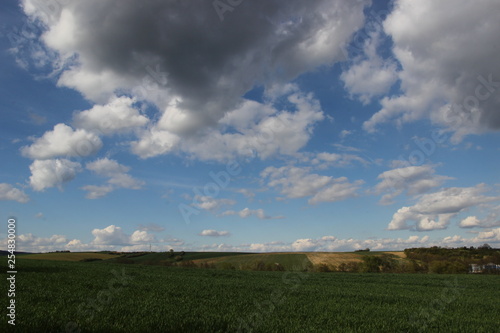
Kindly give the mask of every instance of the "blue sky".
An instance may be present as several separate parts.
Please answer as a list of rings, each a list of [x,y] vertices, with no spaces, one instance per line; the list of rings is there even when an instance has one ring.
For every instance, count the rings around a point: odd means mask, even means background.
[[[176,1],[150,1],[147,5],[132,1],[41,1],[2,1],[0,47],[1,140],[0,211],[5,220],[12,216],[17,219],[18,251],[89,250],[153,250],[230,251],[347,251],[362,248],[393,250],[422,246],[477,246],[485,243],[500,246],[500,179],[499,175],[500,83],[498,1],[485,1],[481,6],[465,1],[352,1],[318,1],[313,5],[297,1],[240,2],[192,1],[179,6]],[[6,245],[6,229],[0,234]]]

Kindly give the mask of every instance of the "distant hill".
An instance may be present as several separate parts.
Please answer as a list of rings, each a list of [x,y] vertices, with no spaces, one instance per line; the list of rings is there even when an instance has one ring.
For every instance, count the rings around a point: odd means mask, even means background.
[[[98,252],[55,252],[57,253],[51,252],[53,253],[46,253],[24,254],[21,258],[25,259],[44,260],[67,261],[82,261],[92,259],[103,260],[112,258],[116,258],[118,256],[113,254]]]

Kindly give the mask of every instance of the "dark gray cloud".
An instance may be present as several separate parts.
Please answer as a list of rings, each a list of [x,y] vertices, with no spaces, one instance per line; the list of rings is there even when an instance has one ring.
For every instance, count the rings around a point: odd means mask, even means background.
[[[213,124],[228,111],[234,109],[243,94],[257,84],[269,85],[286,82],[300,74],[324,64],[330,64],[342,58],[341,47],[363,23],[363,9],[367,2],[360,1],[347,2],[326,0],[309,2],[298,0],[232,1],[232,9],[222,13],[217,11],[212,0],[173,1],[155,0],[141,2],[133,0],[97,0],[53,2],[50,8],[41,0],[23,0],[23,9],[31,17],[37,17],[47,26],[43,38],[48,47],[58,52],[66,62],[58,83],[78,90],[87,98],[105,104],[114,92],[142,92],[142,97],[156,103],[161,110],[173,102],[188,119],[198,118],[189,122],[195,127]]]

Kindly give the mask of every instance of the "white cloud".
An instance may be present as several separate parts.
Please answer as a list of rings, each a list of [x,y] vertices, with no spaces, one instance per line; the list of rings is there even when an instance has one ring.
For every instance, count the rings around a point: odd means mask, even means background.
[[[130,168],[121,164],[114,160],[106,158],[102,158],[86,164],[86,168],[101,176],[110,178],[107,181],[108,185],[100,186],[88,185],[81,188],[89,192],[86,196],[89,199],[96,199],[104,196],[118,188],[134,189],[135,190],[141,189],[144,184],[144,182],[135,179],[126,173],[130,170]]]
[[[217,124],[217,128],[208,129],[201,133],[189,136],[181,140],[182,132],[190,131],[186,128],[179,132],[178,128],[186,125],[175,125],[176,122],[182,122],[193,123],[190,119],[183,115],[173,106],[169,106],[157,123],[149,129],[142,132],[138,140],[131,143],[131,151],[142,158],[147,158],[174,152],[181,152],[202,160],[209,160],[226,161],[240,156],[247,157],[257,157],[265,159],[278,154],[293,155],[307,144],[312,134],[313,126],[324,118],[319,102],[310,94],[302,93],[294,84],[284,91],[288,93],[285,97],[295,110],[281,110],[274,105],[276,101],[271,99],[263,103],[249,100],[242,100],[238,107],[228,112]]]
[[[245,208],[240,211],[236,211],[230,210],[224,212],[220,215],[225,216],[237,215],[243,218],[247,218],[251,216],[255,216],[259,218],[260,219],[282,219],[285,217],[283,216],[268,216],[263,209],[253,209]]]
[[[123,96],[121,97],[114,97],[107,105],[95,105],[89,110],[78,112],[73,115],[73,123],[75,127],[84,129],[90,132],[95,132],[99,134],[104,134],[108,135],[113,133],[129,131],[136,128],[146,125],[149,121],[148,118],[140,114],[136,108],[134,108],[135,99]]]
[[[468,216],[460,221],[459,226],[462,228],[469,228],[476,227],[480,225],[480,223],[479,219],[475,216]]]
[[[295,252],[296,251],[302,252],[305,251],[315,251],[318,247],[318,241],[311,239],[298,239],[292,243],[291,246]]]
[[[154,235],[147,233],[147,231],[135,230],[130,237],[130,243],[135,244],[142,244],[147,243],[156,242],[156,239]]]
[[[102,142],[98,136],[83,129],[74,130],[70,127],[61,123],[56,125],[55,125],[52,131],[48,131],[41,137],[35,140],[33,144],[29,146],[22,147],[21,151],[24,156],[34,159],[48,159],[61,156],[74,157],[85,157],[96,153],[102,146]]]
[[[109,193],[113,191],[113,187],[108,185],[101,186],[93,185],[87,185],[80,188],[88,192],[86,195],[87,200],[88,199],[97,199],[105,196]]]
[[[207,229],[209,230],[204,230],[198,234],[201,236],[217,237],[230,236],[230,233],[227,231],[218,231],[211,229]]]
[[[268,180],[268,186],[280,189],[282,194],[289,198],[296,198],[311,197],[308,202],[311,204],[316,204],[322,202],[331,202],[344,200],[356,196],[359,189],[363,182],[362,180],[355,181],[354,183],[350,183],[346,177],[335,178],[328,176],[323,176],[318,174],[310,173],[310,168],[303,168],[291,166],[287,166],[279,168],[273,167],[268,167],[261,173],[261,177]]]
[[[342,153],[343,154],[323,152],[316,154],[316,157],[311,160],[311,165],[317,165],[321,168],[336,167],[347,167],[352,165],[356,162],[362,165],[367,165],[370,163],[358,155]]]
[[[483,217],[469,216],[461,220],[458,224],[459,227],[464,228],[475,228],[473,227],[482,228],[490,228],[500,226],[500,205],[496,204],[481,204],[480,210],[483,214]]]
[[[103,229],[93,229],[91,234],[95,237],[92,243],[99,245],[124,245],[129,244],[129,237],[123,232],[121,227],[118,227],[114,225],[111,225]]]
[[[377,178],[381,181],[374,188],[375,193],[380,194],[385,193],[378,203],[385,205],[394,203],[394,198],[405,192],[408,195],[413,195],[422,194],[433,188],[440,186],[443,182],[454,178],[435,174],[434,166],[430,165],[424,165],[420,166],[410,166],[392,169],[379,174]]]
[[[122,228],[114,225],[111,225],[107,227],[102,229],[93,229],[91,234],[95,237],[91,244],[98,245],[126,245],[143,244],[147,243],[156,242],[155,235],[149,234],[145,231],[138,230],[134,231],[132,235],[128,235],[123,232]]]
[[[402,207],[394,214],[392,219],[388,226],[388,230],[413,229],[419,231],[442,229],[447,228],[449,221],[459,213],[464,211],[472,207],[491,202],[500,200],[500,197],[486,196],[482,194],[488,190],[484,184],[479,184],[474,187],[462,188],[456,187],[450,188],[446,188],[436,192],[417,196],[418,200],[415,205],[408,207]],[[411,221],[416,222],[412,227],[407,224]]]
[[[364,48],[365,57],[357,57],[347,71],[344,71],[339,78],[344,82],[345,89],[352,95],[356,95],[364,105],[369,104],[374,97],[387,93],[390,88],[398,78],[397,71],[397,65],[394,61],[382,59],[377,53],[377,49],[380,44],[380,30],[377,29],[369,33],[369,38],[365,41]]]
[[[81,172],[81,166],[79,163],[70,161],[65,159],[52,159],[48,160],[35,160],[30,166],[31,175],[30,178],[30,186],[36,191],[42,191],[48,188],[57,186],[61,191],[63,183],[70,181],[75,178],[77,173]]]
[[[180,141],[180,137],[170,132],[153,127],[153,128],[147,130],[142,133],[139,140],[131,142],[131,151],[135,154],[142,158],[148,158],[156,156],[165,154],[171,152],[177,145]]]
[[[305,251],[331,252],[348,251],[367,248],[378,251],[401,250],[414,247],[449,246],[447,247],[480,246],[487,243],[494,247],[500,247],[500,228],[493,228],[478,233],[475,237],[467,238],[456,235],[431,240],[428,235],[420,237],[416,235],[408,236],[408,238],[400,238],[342,239],[330,235],[317,238],[302,238],[291,242],[275,241],[264,243],[256,243],[235,245],[223,244],[212,244],[186,248],[183,241],[176,239],[159,240],[160,244],[153,244],[152,251],[167,251],[172,247],[177,250],[206,251],[276,252]],[[36,236],[32,234],[24,234],[17,236],[19,251],[44,252],[65,249],[73,251],[94,251],[107,250],[130,251],[148,251],[150,242],[156,242],[150,235],[137,233],[137,244],[133,244],[130,237],[124,234],[119,227],[111,226],[104,229],[94,229],[96,239],[90,243],[84,243],[78,239],[69,240],[65,235],[55,235],[45,238]],[[225,233],[224,231],[204,230],[205,235],[220,233]],[[0,239],[0,246],[7,247],[7,239]]]
[[[219,199],[213,197],[196,195],[193,201],[193,206],[197,208],[209,211],[215,211],[221,207],[223,206],[236,204],[236,201],[235,201],[231,199],[227,199],[223,198]]]
[[[16,188],[9,184],[5,183],[0,183],[0,200],[9,200],[16,201],[20,203],[26,203],[30,200],[28,195],[27,195],[21,190]]]
[[[500,3],[495,0],[485,0],[479,5],[466,0],[424,1],[399,0],[395,3],[395,7],[383,24],[385,32],[391,37],[394,44],[393,53],[403,69],[398,73],[402,94],[398,96],[384,97],[381,101],[382,108],[371,119],[364,123],[364,129],[375,132],[377,125],[394,120],[398,125],[427,117],[437,124],[454,131],[453,142],[459,142],[464,135],[500,129],[500,117],[498,111],[500,104],[500,81],[500,58],[498,57],[500,22],[497,14],[500,9]]]
[[[140,4],[129,2],[120,5],[119,15],[111,16],[106,14],[116,9],[112,1],[58,2],[46,16],[42,2],[35,0],[23,0],[23,9],[31,20],[39,19],[43,25],[42,42],[59,57],[45,59],[60,70],[58,85],[72,88],[82,93],[85,98],[98,103],[106,103],[117,91],[128,93],[139,99],[145,99],[155,104],[162,110],[170,103],[178,99],[182,100],[182,108],[193,122],[201,126],[212,124],[221,118],[228,111],[234,109],[240,98],[258,82],[267,85],[277,82],[285,82],[322,65],[330,65],[344,58],[340,48],[363,23],[363,9],[370,1],[343,2],[322,0],[307,4],[298,0],[283,1],[271,0],[264,6],[250,1],[244,10],[230,12],[234,19],[221,22],[210,1],[187,7],[174,2],[156,1]],[[198,17],[200,20],[165,20],[165,15],[180,17]],[[185,35],[190,35],[194,43],[185,43]],[[93,24],[104,20],[107,24]],[[248,21],[250,26],[240,24]]]
[[[342,130],[339,134],[339,136],[341,139],[345,139],[348,136],[353,134],[354,131],[350,130],[344,130],[346,129]]]

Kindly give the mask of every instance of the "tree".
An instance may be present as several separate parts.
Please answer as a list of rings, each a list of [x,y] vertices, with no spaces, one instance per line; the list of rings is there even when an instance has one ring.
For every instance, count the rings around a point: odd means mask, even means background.
[[[363,257],[363,262],[362,271],[364,272],[375,273],[379,273],[380,271],[380,267],[378,266],[382,265],[382,260],[380,257],[376,256],[368,256],[368,255]]]

